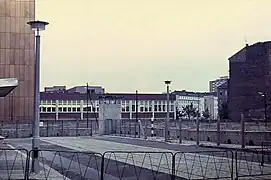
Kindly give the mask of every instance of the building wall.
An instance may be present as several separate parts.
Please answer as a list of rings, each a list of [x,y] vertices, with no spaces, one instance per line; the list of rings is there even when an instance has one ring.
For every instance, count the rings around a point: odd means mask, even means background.
[[[250,46],[247,46],[238,52],[229,59],[230,74],[229,87],[229,114],[231,119],[238,121],[240,120],[240,114],[244,113],[245,117],[256,118],[258,119],[263,117],[264,107],[264,99],[260,96],[258,92],[267,92],[267,100],[270,101],[271,87],[270,69],[270,65],[269,61],[270,57],[269,55],[271,42],[265,42],[263,43],[257,43]],[[269,116],[270,114],[269,110],[268,112]]]
[[[228,76],[223,76],[215,80],[211,81],[209,81],[209,91],[212,92],[217,92],[217,87],[218,87],[224,83],[229,79]]]
[[[12,0],[1,0],[0,3],[0,78],[18,78],[19,86],[5,98],[0,98],[0,119],[9,121],[12,120],[28,120],[33,118],[34,98],[34,34],[27,23],[29,20],[34,20],[35,14],[35,1],[33,0],[16,1]]]
[[[85,119],[87,112],[87,100],[41,100],[40,108],[41,118],[42,119]],[[166,107],[166,100],[138,100],[138,118],[144,119],[149,117],[149,119],[153,117],[159,119],[165,119],[167,110]],[[135,104],[136,104],[134,100],[121,100],[121,111],[123,119],[136,119],[136,108]],[[89,112],[88,113],[89,118],[98,118],[98,114],[100,109],[99,104],[102,103],[98,100],[88,101]],[[170,101],[170,118],[175,120],[176,116],[176,106],[175,101]]]
[[[217,119],[218,117],[218,98],[215,96],[204,96],[204,107],[205,109],[208,108],[210,114],[210,118],[213,119]]]
[[[192,103],[195,108],[201,113],[204,111],[204,97],[200,96],[199,96],[195,94],[194,96],[190,95],[189,96],[181,95],[176,95],[176,105],[179,110],[182,110],[183,108],[184,107],[191,104]]]

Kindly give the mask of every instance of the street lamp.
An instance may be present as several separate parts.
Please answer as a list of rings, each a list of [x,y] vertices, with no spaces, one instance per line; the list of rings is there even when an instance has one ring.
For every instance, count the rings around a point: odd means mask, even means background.
[[[169,115],[169,86],[171,83],[171,81],[167,80],[165,81],[164,81],[167,87],[167,110],[165,124],[165,128],[164,130],[165,132],[164,131],[165,141],[168,141],[169,140],[168,133],[168,129]]]
[[[267,96],[266,92],[258,92],[258,94],[260,94],[263,98],[264,96],[264,116],[265,126],[267,126]]]
[[[34,110],[34,129],[32,141],[32,148],[33,152],[32,163],[32,172],[38,173],[38,153],[40,141],[39,131],[40,115],[39,111],[40,99],[40,94],[39,90],[40,86],[40,31],[41,31],[45,30],[45,26],[49,24],[48,22],[40,21],[29,21],[27,23],[35,33],[35,42],[36,40],[35,46],[36,44],[35,51],[35,80],[34,93],[35,91],[34,98],[35,103]]]

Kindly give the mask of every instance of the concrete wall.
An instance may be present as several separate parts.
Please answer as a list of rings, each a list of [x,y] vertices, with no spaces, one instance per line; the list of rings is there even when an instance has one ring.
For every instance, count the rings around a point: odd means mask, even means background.
[[[40,127],[40,136],[45,136],[43,137],[50,136],[87,136],[91,134],[91,126],[92,128],[92,134],[94,134],[98,133],[98,126],[96,121],[94,120],[89,120],[89,128],[87,128],[87,124],[86,120],[81,120],[77,121],[73,120],[60,120],[56,121],[51,120],[47,121],[40,121],[44,123],[42,127]],[[32,128],[31,123],[26,123],[22,124],[16,123],[4,123],[0,125],[0,135],[5,137],[12,138],[16,138],[31,137],[32,135]]]

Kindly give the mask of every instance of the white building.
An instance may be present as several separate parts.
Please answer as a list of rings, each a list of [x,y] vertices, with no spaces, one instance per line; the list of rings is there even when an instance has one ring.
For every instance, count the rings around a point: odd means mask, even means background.
[[[190,105],[192,103],[194,108],[196,108],[201,114],[203,110],[204,112],[204,96],[200,93],[193,92],[189,92],[184,90],[180,91],[175,91],[172,93],[176,94],[176,106],[180,112],[186,105]]]
[[[191,92],[183,90],[181,91],[176,91],[172,92],[176,95],[176,106],[180,112],[186,105],[190,105],[192,103],[194,108],[200,112],[201,116],[203,111],[208,108],[208,109],[210,113],[210,118],[213,119],[217,119],[218,115],[218,100],[216,96],[211,93],[199,92]]]
[[[209,96],[204,96],[204,108],[207,109],[207,107],[210,113],[210,118],[213,119],[217,119],[218,117],[218,98],[216,96],[212,95],[207,95]]]

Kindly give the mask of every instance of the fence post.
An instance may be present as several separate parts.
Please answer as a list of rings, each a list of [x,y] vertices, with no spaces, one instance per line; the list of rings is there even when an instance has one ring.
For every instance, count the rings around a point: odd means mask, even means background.
[[[237,162],[238,158],[238,150],[236,150],[235,153],[235,167],[236,175],[235,180],[238,180],[238,160]]]
[[[241,115],[241,147],[244,148],[245,148],[245,127],[244,116],[242,112]]]
[[[104,180],[104,157],[105,153],[102,154],[101,167],[101,178],[99,179]]]
[[[46,134],[48,138],[49,135],[49,123],[47,118],[46,123]]]
[[[199,128],[199,117],[197,117],[196,122],[196,144],[199,145],[199,137],[200,139],[199,135],[200,137]]]
[[[18,120],[16,120],[16,138],[18,138]]]
[[[221,117],[219,117],[217,121],[217,146],[221,145],[220,144],[221,139],[220,134],[220,127]]]
[[[265,165],[264,164],[264,142],[261,142],[261,147],[262,145],[261,149],[262,151],[262,155],[261,166]]]
[[[171,180],[175,180],[175,157],[176,153],[174,154],[172,154],[172,173]]]
[[[182,121],[180,117],[179,122],[179,142],[181,145],[182,141]]]
[[[25,179],[28,180],[29,180],[30,166],[30,159],[31,151],[26,150],[27,154],[26,159],[26,164],[25,175]]]
[[[151,137],[154,137],[154,118],[151,118]]]
[[[62,138],[64,135],[64,121],[63,118],[61,123],[62,123],[61,127],[62,125],[61,129],[62,127]]]

